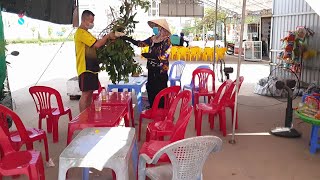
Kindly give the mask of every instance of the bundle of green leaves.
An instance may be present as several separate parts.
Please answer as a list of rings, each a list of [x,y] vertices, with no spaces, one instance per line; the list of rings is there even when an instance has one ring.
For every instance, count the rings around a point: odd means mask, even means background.
[[[111,40],[106,43],[106,45],[98,49],[97,53],[100,63],[100,69],[106,71],[110,77],[110,79],[114,84],[122,80],[128,81],[129,75],[141,68],[140,64],[136,63],[133,58],[135,56],[134,51],[131,45],[127,42],[121,39],[117,39],[115,40]],[[148,0],[123,0],[119,12],[119,16],[117,17],[114,16],[114,10],[111,8],[114,19],[111,24],[102,31],[100,35],[104,35],[110,32],[122,32],[129,36],[134,33],[135,25],[139,22],[134,20],[137,13],[133,13],[133,10],[139,7],[147,12],[150,5]]]

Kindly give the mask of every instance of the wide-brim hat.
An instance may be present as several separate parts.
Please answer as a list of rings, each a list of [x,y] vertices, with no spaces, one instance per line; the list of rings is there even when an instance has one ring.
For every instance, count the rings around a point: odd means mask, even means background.
[[[168,24],[166,20],[167,19],[155,19],[157,20],[152,20],[148,21],[148,25],[152,28],[156,25],[160,26],[166,30],[171,34],[171,32]]]

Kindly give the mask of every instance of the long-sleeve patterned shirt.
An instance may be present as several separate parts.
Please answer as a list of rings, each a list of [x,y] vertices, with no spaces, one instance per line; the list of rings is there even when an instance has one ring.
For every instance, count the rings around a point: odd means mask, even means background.
[[[169,37],[164,40],[161,42],[157,43],[153,43],[152,41],[152,37],[149,37],[149,38],[143,41],[137,41],[138,43],[138,47],[144,47],[149,46],[149,53],[150,53],[159,60],[160,66],[160,73],[167,73],[167,72],[169,68],[169,61],[168,61],[171,49],[171,42]]]

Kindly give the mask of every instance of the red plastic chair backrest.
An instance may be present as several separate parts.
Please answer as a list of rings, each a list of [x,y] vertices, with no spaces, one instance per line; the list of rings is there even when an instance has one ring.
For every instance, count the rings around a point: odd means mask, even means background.
[[[193,108],[194,107],[190,106],[187,109],[180,114],[178,119],[176,123],[174,131],[171,136],[170,139],[171,142],[175,142],[179,140],[184,139],[185,134],[187,126],[191,116]]]
[[[164,109],[170,110],[169,109],[173,101],[176,97],[177,95],[180,91],[181,87],[179,86],[170,86],[172,87],[168,87],[162,90],[157,94],[155,98],[151,109],[153,114],[155,115],[158,109],[159,104],[161,99],[163,98],[164,100],[164,106],[163,110]]]
[[[171,104],[168,114],[166,117],[166,120],[172,121],[174,120],[174,116],[179,103],[181,100],[180,113],[180,114],[185,111],[186,111],[190,101],[191,101],[191,92],[187,90],[183,90],[185,91],[180,92],[175,98]]]
[[[222,105],[221,103],[225,100],[228,94],[228,92],[231,88],[229,87],[231,87],[233,83],[232,80],[227,80],[223,82],[218,89],[218,90],[214,98],[211,102],[213,104],[217,104]]]
[[[198,86],[198,92],[203,93],[209,92],[209,80],[211,75],[212,81],[212,91],[215,92],[215,75],[213,70],[205,68],[198,68],[194,70],[192,74],[193,89],[194,93],[196,89],[196,86]],[[199,81],[196,81],[197,80]]]
[[[29,88],[29,91],[36,105],[36,110],[41,114],[46,115],[50,115],[52,112],[51,96],[55,96],[57,102],[58,108],[60,112],[64,112],[64,108],[62,100],[60,93],[56,90],[50,87],[42,86],[34,86]]]
[[[231,102],[229,101],[234,102],[235,100],[235,96],[236,92],[235,94],[236,86],[236,81],[237,80],[233,81],[229,88],[225,93],[224,99],[222,101],[224,102],[226,101]],[[239,91],[241,86],[244,80],[244,78],[245,77],[241,76],[239,78],[239,86],[238,93]]]
[[[232,92],[230,89],[230,93],[228,92],[230,94],[226,95],[228,96],[230,100],[234,101],[235,99],[236,91],[235,93],[236,87],[236,80],[235,80],[232,85],[233,87]],[[239,93],[242,84],[244,80],[244,78],[245,77],[241,76],[239,78],[239,87],[238,91]]]
[[[28,134],[21,120],[18,115],[8,108],[2,105],[0,105],[0,143],[3,153],[4,151],[4,155],[5,155],[11,152],[14,152],[14,150],[11,144],[9,128],[8,129],[7,119],[8,117],[12,118],[12,119],[18,130],[21,139],[28,137]]]

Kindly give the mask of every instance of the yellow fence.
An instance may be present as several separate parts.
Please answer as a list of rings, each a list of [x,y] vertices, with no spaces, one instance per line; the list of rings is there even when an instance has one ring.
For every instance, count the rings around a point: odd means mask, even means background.
[[[171,49],[171,54],[170,52],[169,60],[176,60],[195,61],[213,61],[214,57],[214,48],[208,47],[203,48],[197,47],[187,47],[173,46]],[[226,54],[227,48],[218,48],[217,46],[216,51],[216,60],[220,59],[224,59]],[[141,48],[141,53],[149,52],[148,51],[148,47],[145,47]]]

